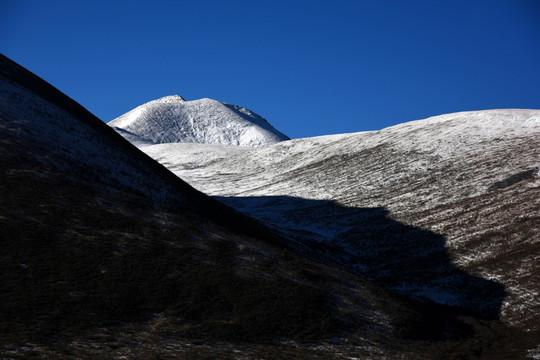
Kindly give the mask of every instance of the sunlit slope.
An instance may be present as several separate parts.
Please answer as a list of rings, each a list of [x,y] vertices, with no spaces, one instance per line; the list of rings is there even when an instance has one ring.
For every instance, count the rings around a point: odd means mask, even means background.
[[[534,328],[540,308],[537,293],[540,288],[539,255],[540,231],[539,178],[540,150],[540,111],[511,109],[455,113],[407,123],[378,131],[291,140],[197,167],[182,167],[182,163],[173,163],[170,168],[201,191],[218,197],[226,203],[274,225],[288,235],[296,245],[309,253],[318,242],[333,249],[325,254],[312,250],[312,256],[364,275],[401,292],[431,299],[438,302],[462,306],[487,317],[500,317],[509,323]]]
[[[245,108],[238,106],[219,102],[208,98],[190,101],[185,100],[179,96],[169,96],[146,103],[108,123],[111,127],[122,130],[157,144],[172,143],[200,143],[250,147],[260,147],[265,146],[289,139],[270,125],[265,119]]]

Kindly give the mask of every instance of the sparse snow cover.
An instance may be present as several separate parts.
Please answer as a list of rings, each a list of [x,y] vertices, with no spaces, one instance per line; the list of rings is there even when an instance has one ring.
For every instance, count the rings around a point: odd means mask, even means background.
[[[289,138],[272,127],[265,119],[245,108],[206,98],[192,101],[187,101],[176,95],[162,98],[146,103],[111,121],[109,125],[114,128],[122,134],[122,130],[126,131],[143,139],[157,144],[170,143],[195,143],[216,144],[247,147],[263,147]]]
[[[501,109],[448,114],[402,124],[376,131],[291,140],[207,161],[203,157],[188,159],[163,148],[158,151],[149,151],[153,146],[141,148],[198,189],[281,230],[295,240],[325,242],[341,249],[336,262],[346,264],[352,270],[378,281],[387,281],[390,288],[441,302],[481,308],[500,309],[503,320],[516,324],[531,321],[540,309],[540,303],[528,296],[540,282],[524,280],[539,272],[536,252],[523,253],[518,264],[508,269],[495,260],[513,246],[521,252],[529,246],[533,248],[540,244],[540,219],[538,198],[540,177],[534,175],[540,161],[540,110]],[[376,245],[370,244],[371,234],[382,230],[392,233],[409,233],[414,245],[396,243],[400,238]],[[416,262],[432,273],[431,280],[411,272]],[[484,299],[472,295],[483,287],[493,293]],[[400,279],[393,284],[390,280],[402,265]],[[497,305],[503,292],[508,292],[504,301]],[[415,237],[426,241],[415,243]]]
[[[250,147],[231,146],[218,144],[180,143],[155,144],[151,145],[141,142],[132,142],[148,155],[167,167],[171,171],[184,180],[189,182],[190,178],[190,170],[211,164],[212,162],[249,151],[254,149]]]
[[[225,187],[214,180],[210,182],[203,181],[191,184],[207,193],[218,196],[250,196],[283,195],[314,199],[330,199],[350,203],[351,195],[357,196],[360,191],[366,195],[376,188],[384,191],[383,185],[442,168],[455,160],[456,155],[469,157],[489,153],[507,145],[506,140],[516,141],[540,132],[540,110],[493,110],[488,111],[455,113],[407,123],[377,131],[355,133],[294,140],[281,143],[220,162],[198,170],[202,178],[207,178],[206,174],[226,169],[228,179],[236,178],[235,174],[252,176],[251,180]],[[323,171],[314,175],[331,179],[333,185],[341,185],[320,187],[319,181],[309,184],[295,185],[296,179],[291,183],[274,181],[270,184],[262,181],[269,171],[260,171],[270,166],[273,179],[287,176],[286,172],[295,169],[303,169],[313,165],[325,166],[320,162],[338,158],[349,160],[356,154],[374,152],[385,149],[386,157],[379,162],[362,164],[352,163],[353,167],[340,169],[341,176],[326,176]],[[505,175],[520,168],[509,159],[501,159],[494,167],[490,166],[489,173],[477,171],[478,181],[475,189],[467,188],[465,195],[470,196],[472,191],[478,194],[485,192],[496,178],[503,179]],[[423,193],[421,201],[409,200],[424,204],[432,196],[432,202],[444,202],[439,196],[447,197],[443,192]],[[378,201],[369,196],[373,200],[361,203],[364,206],[389,206],[386,197]],[[398,198],[395,205],[404,203],[402,198],[419,196],[408,191],[404,193],[391,195]],[[540,159],[536,156],[520,160],[527,161],[526,169],[535,168]],[[352,187],[356,189],[353,194],[343,194],[343,190]],[[416,155],[402,158],[403,153]],[[394,156],[399,162],[392,161]]]

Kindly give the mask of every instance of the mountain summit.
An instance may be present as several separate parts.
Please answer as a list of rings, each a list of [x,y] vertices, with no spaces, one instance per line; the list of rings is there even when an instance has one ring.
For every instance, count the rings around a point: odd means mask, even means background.
[[[173,143],[198,143],[253,147],[262,147],[290,139],[275,129],[262,117],[245,108],[206,98],[192,101],[187,101],[180,96],[174,95],[165,97],[146,103],[111,121],[108,124],[123,135],[136,135],[140,141],[147,141],[154,144]]]

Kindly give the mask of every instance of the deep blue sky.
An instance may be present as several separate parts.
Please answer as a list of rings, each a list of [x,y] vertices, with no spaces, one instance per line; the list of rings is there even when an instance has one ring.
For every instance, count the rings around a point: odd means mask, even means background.
[[[540,0],[406,0],[351,0],[317,1],[313,0],[113,1],[0,0],[0,52],[48,81],[105,121],[109,121],[143,103],[167,95],[178,94],[189,100],[206,97],[247,107],[266,118],[278,129],[293,138],[377,129],[407,121],[455,111],[501,108],[540,108]]]

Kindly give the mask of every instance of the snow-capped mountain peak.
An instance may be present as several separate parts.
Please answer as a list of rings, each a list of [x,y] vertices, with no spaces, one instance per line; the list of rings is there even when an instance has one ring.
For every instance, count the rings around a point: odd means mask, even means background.
[[[170,95],[172,96],[168,96],[158,99],[158,101],[167,102],[182,101],[186,101],[182,96],[178,95]]]
[[[263,118],[249,110],[239,106],[220,102],[209,98],[187,101],[179,95],[164,97],[144,104],[108,123],[113,128],[126,131],[150,142],[158,144],[169,143],[196,143],[217,144],[235,146],[262,147],[290,139],[275,129]]]

